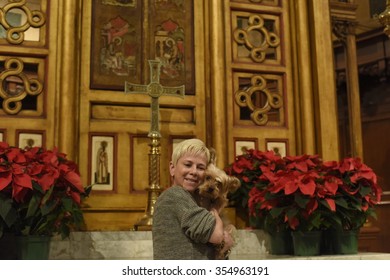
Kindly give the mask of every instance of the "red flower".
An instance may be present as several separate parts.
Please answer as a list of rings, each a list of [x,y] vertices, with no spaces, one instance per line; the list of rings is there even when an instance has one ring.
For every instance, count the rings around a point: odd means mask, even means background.
[[[373,170],[361,162],[360,158],[347,158],[340,161],[331,161],[323,162],[318,155],[305,155],[281,157],[275,155],[272,151],[266,152],[255,150],[249,150],[244,154],[240,156],[227,168],[229,175],[238,177],[241,181],[241,187],[232,198],[248,208],[248,213],[255,224],[264,223],[269,227],[270,219],[274,221],[273,228],[288,227],[294,230],[310,230],[316,228],[327,227],[331,223],[338,219],[344,228],[358,228],[373,211],[373,207],[381,200],[382,189],[377,183],[377,178]],[[344,224],[354,220],[357,224]],[[326,221],[330,215],[333,219]],[[272,218],[265,219],[267,216]]]
[[[89,193],[90,187],[84,189],[77,166],[74,162],[66,159],[66,155],[57,151],[57,149],[49,150],[39,147],[24,149],[10,146],[6,143],[0,141],[0,202],[11,206],[3,209],[9,213],[3,213],[0,217],[0,237],[5,225],[17,234],[44,234],[61,233],[62,237],[69,235],[69,229],[80,228],[84,221],[79,209],[82,201]]]

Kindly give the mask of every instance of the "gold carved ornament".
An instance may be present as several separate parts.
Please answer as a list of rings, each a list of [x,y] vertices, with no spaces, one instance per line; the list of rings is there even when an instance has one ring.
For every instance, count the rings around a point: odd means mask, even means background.
[[[34,10],[32,12],[26,4],[26,0],[14,0],[0,8],[0,23],[4,28],[6,32],[6,37],[7,41],[11,44],[21,44],[24,40],[24,32],[31,27],[37,28],[43,26],[46,20],[44,14],[40,11]],[[6,14],[12,9],[16,9],[24,12],[26,16],[26,21],[22,25],[18,26],[13,26],[9,24],[6,18]]]
[[[253,61],[259,63],[264,61],[266,57],[267,51],[270,47],[275,48],[280,45],[280,39],[274,32],[270,32],[264,25],[264,19],[258,15],[253,15],[249,17],[248,23],[248,27],[245,29],[239,28],[235,29],[234,34],[234,39],[236,43],[241,45],[245,45],[250,52],[250,56]],[[262,35],[259,41],[258,39],[258,34]]]
[[[32,95],[32,96],[41,94],[43,87],[42,83],[36,79],[32,78],[29,79],[27,75],[23,71],[24,66],[22,61],[17,58],[10,58],[5,61],[5,70],[0,73],[0,96],[3,100],[3,109],[6,113],[11,114],[15,114],[19,113],[22,108],[22,100],[28,95]],[[8,79],[12,80],[10,79],[15,78],[22,81],[22,84],[17,91],[11,92],[13,91],[8,90]]]
[[[268,121],[268,117],[267,113],[273,109],[278,109],[282,107],[283,103],[282,97],[276,93],[272,93],[266,88],[267,82],[261,75],[256,75],[251,78],[251,86],[244,90],[240,90],[235,93],[235,100],[237,104],[241,107],[248,107],[252,111],[251,118],[254,123],[258,125],[265,125]],[[252,102],[257,98],[253,95],[262,94],[266,97],[266,99],[263,107],[258,107]]]
[[[387,0],[386,3],[386,8],[382,13],[377,16],[380,23],[386,28],[384,28],[384,32],[390,39],[390,0]]]

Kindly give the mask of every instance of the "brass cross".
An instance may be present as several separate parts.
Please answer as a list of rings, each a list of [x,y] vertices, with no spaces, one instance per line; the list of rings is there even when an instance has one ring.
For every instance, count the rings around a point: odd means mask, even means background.
[[[133,84],[125,81],[125,93],[131,93],[148,94],[151,98],[151,127],[148,136],[155,135],[158,137],[161,137],[159,126],[159,97],[165,95],[176,96],[184,98],[185,92],[185,85],[174,87],[161,86],[160,81],[160,74],[161,62],[158,60],[149,60],[150,72],[150,84],[146,85]]]

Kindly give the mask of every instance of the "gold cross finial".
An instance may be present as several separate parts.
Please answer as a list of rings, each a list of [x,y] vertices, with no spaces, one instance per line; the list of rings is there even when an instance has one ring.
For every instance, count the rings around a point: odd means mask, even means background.
[[[149,132],[149,136],[155,134],[159,137],[161,137],[159,126],[159,97],[165,95],[176,96],[184,98],[185,90],[185,86],[171,87],[164,86],[160,84],[160,72],[161,64],[159,60],[149,60],[150,72],[150,84],[146,85],[133,84],[125,81],[125,93],[129,93],[148,94],[151,98],[151,127]]]

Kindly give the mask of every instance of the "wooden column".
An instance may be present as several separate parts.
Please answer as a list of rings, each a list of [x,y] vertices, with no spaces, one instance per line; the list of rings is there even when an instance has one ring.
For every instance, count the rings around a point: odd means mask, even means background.
[[[331,4],[332,8],[332,24],[334,33],[343,44],[346,63],[346,74],[347,86],[348,104],[349,124],[350,128],[349,139],[351,147],[351,156],[363,158],[363,147],[362,138],[361,117],[360,98],[359,85],[359,78],[357,58],[356,43],[355,31],[356,21],[356,13],[357,5],[353,3],[339,3],[335,2]]]
[[[293,71],[298,81],[295,91],[298,92],[296,106],[297,128],[301,133],[297,132],[297,154],[301,154],[305,153],[309,154],[313,154],[317,153],[315,145],[315,133],[314,108],[312,74],[311,70],[312,62],[309,55],[311,51],[310,46],[310,37],[307,29],[309,25],[307,1],[305,0],[297,0],[292,3],[293,12],[290,14],[295,15],[295,32],[293,32],[292,36],[296,35],[294,42],[296,42],[296,67],[300,71]]]
[[[313,91],[315,96],[316,106],[315,105],[316,114],[316,121],[317,143],[318,151],[324,160],[339,160],[339,143],[338,130],[337,107],[337,101],[333,55],[333,51],[330,14],[330,7],[328,1],[308,1],[310,4],[311,27],[312,32],[313,66],[312,70],[314,83]]]
[[[61,29],[57,33],[59,34],[57,43],[58,47],[57,66],[58,80],[57,78],[58,88],[58,114],[56,127],[58,127],[58,133],[56,137],[56,142],[60,150],[68,155],[68,158],[76,161],[78,155],[76,147],[78,144],[78,132],[77,125],[79,117],[79,66],[78,68],[80,34],[79,29],[80,25],[79,21],[81,12],[80,6],[80,2],[76,0],[63,0],[59,6],[59,18]]]
[[[227,149],[227,134],[226,130],[227,126],[226,111],[226,96],[225,67],[225,50],[223,21],[224,13],[223,1],[217,0],[213,0],[209,1],[210,13],[210,68],[212,71],[210,74],[210,80],[211,86],[210,90],[211,104],[211,121],[212,125],[211,134],[212,132],[211,146],[216,149],[217,157],[217,165],[222,167],[226,165],[228,160]]]

